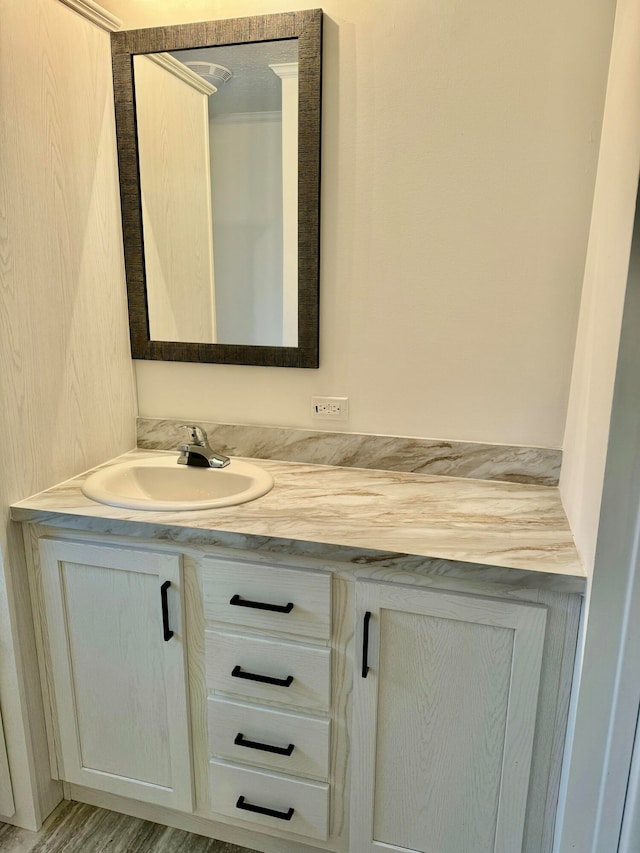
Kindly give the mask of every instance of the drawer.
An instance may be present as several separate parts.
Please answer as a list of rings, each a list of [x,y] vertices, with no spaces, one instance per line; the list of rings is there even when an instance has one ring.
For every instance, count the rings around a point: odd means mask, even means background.
[[[326,640],[330,638],[331,575],[327,573],[313,572],[298,569],[274,568],[268,566],[240,563],[212,558],[203,561],[203,590],[205,619],[228,622],[245,627],[296,634],[305,638]]]
[[[210,690],[297,707],[321,710],[328,710],[330,697],[330,649],[282,641],[264,639],[219,631],[206,630],[205,635],[205,655],[207,686]]]
[[[268,827],[289,833],[325,840],[328,834],[328,784],[290,778],[279,774],[245,768],[214,760],[209,763],[211,806],[214,812],[258,825],[262,828]]]
[[[217,697],[210,697],[208,701],[208,725],[210,757],[216,756],[239,763],[261,765],[277,771],[297,776],[307,776],[327,780],[329,767],[329,739],[330,723],[328,719],[315,718],[271,708],[250,705]]]

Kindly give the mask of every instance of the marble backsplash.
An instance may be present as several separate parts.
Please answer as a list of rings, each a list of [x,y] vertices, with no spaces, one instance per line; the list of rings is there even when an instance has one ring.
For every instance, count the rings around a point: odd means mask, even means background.
[[[553,449],[350,433],[328,432],[300,429],[197,421],[207,433],[213,449],[227,455],[284,461],[386,470],[550,486],[558,485],[563,452]],[[137,446],[143,449],[176,450],[184,440],[184,432],[179,429],[181,420],[137,418]]]

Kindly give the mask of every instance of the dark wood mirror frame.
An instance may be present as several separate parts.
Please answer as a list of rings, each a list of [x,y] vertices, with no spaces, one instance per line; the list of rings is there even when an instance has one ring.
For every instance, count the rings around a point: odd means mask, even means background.
[[[307,368],[318,368],[319,327],[320,126],[321,98],[322,10],[315,9],[303,11],[117,32],[111,34],[111,40],[125,263],[132,355],[134,359],[142,359]],[[291,39],[298,39],[299,83],[298,203],[298,347],[171,342],[150,339],[147,301],[133,71],[133,57],[138,54],[175,51],[192,48]]]

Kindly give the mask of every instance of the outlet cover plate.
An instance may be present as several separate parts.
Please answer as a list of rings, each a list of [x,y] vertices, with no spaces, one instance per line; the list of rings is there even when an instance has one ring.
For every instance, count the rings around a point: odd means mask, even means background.
[[[330,420],[347,420],[349,412],[348,409],[348,397],[327,397],[315,396],[311,398],[312,416],[316,418]]]

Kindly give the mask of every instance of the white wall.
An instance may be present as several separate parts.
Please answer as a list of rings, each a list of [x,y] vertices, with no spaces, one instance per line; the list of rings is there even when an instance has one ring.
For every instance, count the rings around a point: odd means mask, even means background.
[[[0,138],[2,142],[2,168],[0,172],[0,560],[0,699],[16,805],[15,822],[34,829],[60,796],[59,785],[50,782],[28,590],[19,526],[8,521],[8,505],[134,446],[135,403],[128,337],[121,237],[109,41],[109,35],[55,0],[23,0],[3,3],[0,36]]]
[[[311,427],[311,394],[350,396],[349,430],[558,446],[562,441],[594,181],[615,0],[488,0],[484,3],[431,0],[325,0],[321,286],[321,366],[318,371],[137,362],[140,414]],[[149,2],[106,0],[129,27],[305,8],[306,0],[208,0]]]
[[[593,569],[621,323],[631,244],[640,159],[640,25],[640,5],[634,0],[620,0],[617,11],[588,250],[564,445],[564,455],[560,486],[563,502],[588,573]]]

